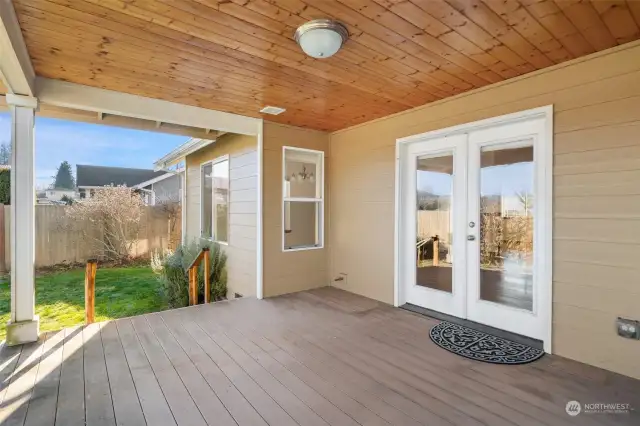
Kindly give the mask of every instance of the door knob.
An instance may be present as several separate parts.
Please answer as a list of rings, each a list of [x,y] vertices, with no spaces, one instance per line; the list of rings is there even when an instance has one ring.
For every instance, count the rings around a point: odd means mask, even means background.
[[[467,238],[468,241],[473,241],[477,238],[473,235],[468,235]]]

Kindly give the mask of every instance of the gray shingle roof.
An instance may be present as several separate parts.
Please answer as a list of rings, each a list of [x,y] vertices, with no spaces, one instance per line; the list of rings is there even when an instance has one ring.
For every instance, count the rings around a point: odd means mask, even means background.
[[[151,169],[141,169],[114,167],[83,165],[76,165],[76,185],[79,187],[98,186],[116,185],[124,185],[131,187],[143,182],[165,174],[167,172],[161,171],[156,172]]]

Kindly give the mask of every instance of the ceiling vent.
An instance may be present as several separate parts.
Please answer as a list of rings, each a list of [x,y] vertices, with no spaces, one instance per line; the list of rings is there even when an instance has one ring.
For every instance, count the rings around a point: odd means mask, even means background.
[[[278,107],[272,106],[267,106],[260,110],[261,113],[273,115],[278,115],[286,111],[286,109]]]

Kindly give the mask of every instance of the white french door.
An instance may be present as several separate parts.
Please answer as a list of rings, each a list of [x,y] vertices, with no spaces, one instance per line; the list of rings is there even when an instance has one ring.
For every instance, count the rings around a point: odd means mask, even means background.
[[[467,140],[466,135],[457,135],[413,144],[407,146],[407,160],[403,171],[404,179],[407,184],[405,207],[405,222],[404,240],[409,250],[402,260],[407,272],[406,295],[408,302],[455,316],[464,317],[466,313],[465,299],[466,285],[466,263],[465,234],[459,231],[464,228],[466,221],[466,200]]]
[[[399,212],[400,216],[398,248],[400,303],[408,303],[545,341],[545,349],[549,340],[550,314],[550,268],[544,255],[545,247],[550,248],[550,145],[544,116],[529,119],[478,127],[444,136],[428,137],[405,143],[399,153]]]

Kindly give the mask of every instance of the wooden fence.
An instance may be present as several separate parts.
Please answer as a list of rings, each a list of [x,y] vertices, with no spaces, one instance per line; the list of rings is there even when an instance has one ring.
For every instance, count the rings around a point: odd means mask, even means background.
[[[421,210],[417,212],[417,236],[421,239],[429,239],[437,234],[441,241],[448,243],[451,230],[450,223],[450,211],[431,211]]]
[[[63,224],[66,219],[64,206],[46,205],[35,205],[35,225],[36,239],[35,252],[35,267],[42,267],[65,263],[83,263],[97,255],[92,250],[92,243],[84,240],[78,231],[72,232],[65,230]],[[147,256],[153,251],[160,249],[174,248],[180,240],[181,219],[179,215],[172,224],[167,214],[151,206],[145,208],[140,232],[137,243],[131,252],[134,257]],[[4,264],[6,272],[10,270],[11,258],[10,233],[11,221],[10,206],[4,206],[4,223],[0,222],[0,227],[4,225],[4,259],[0,258],[0,266]],[[93,228],[88,221],[85,225],[89,230]]]

